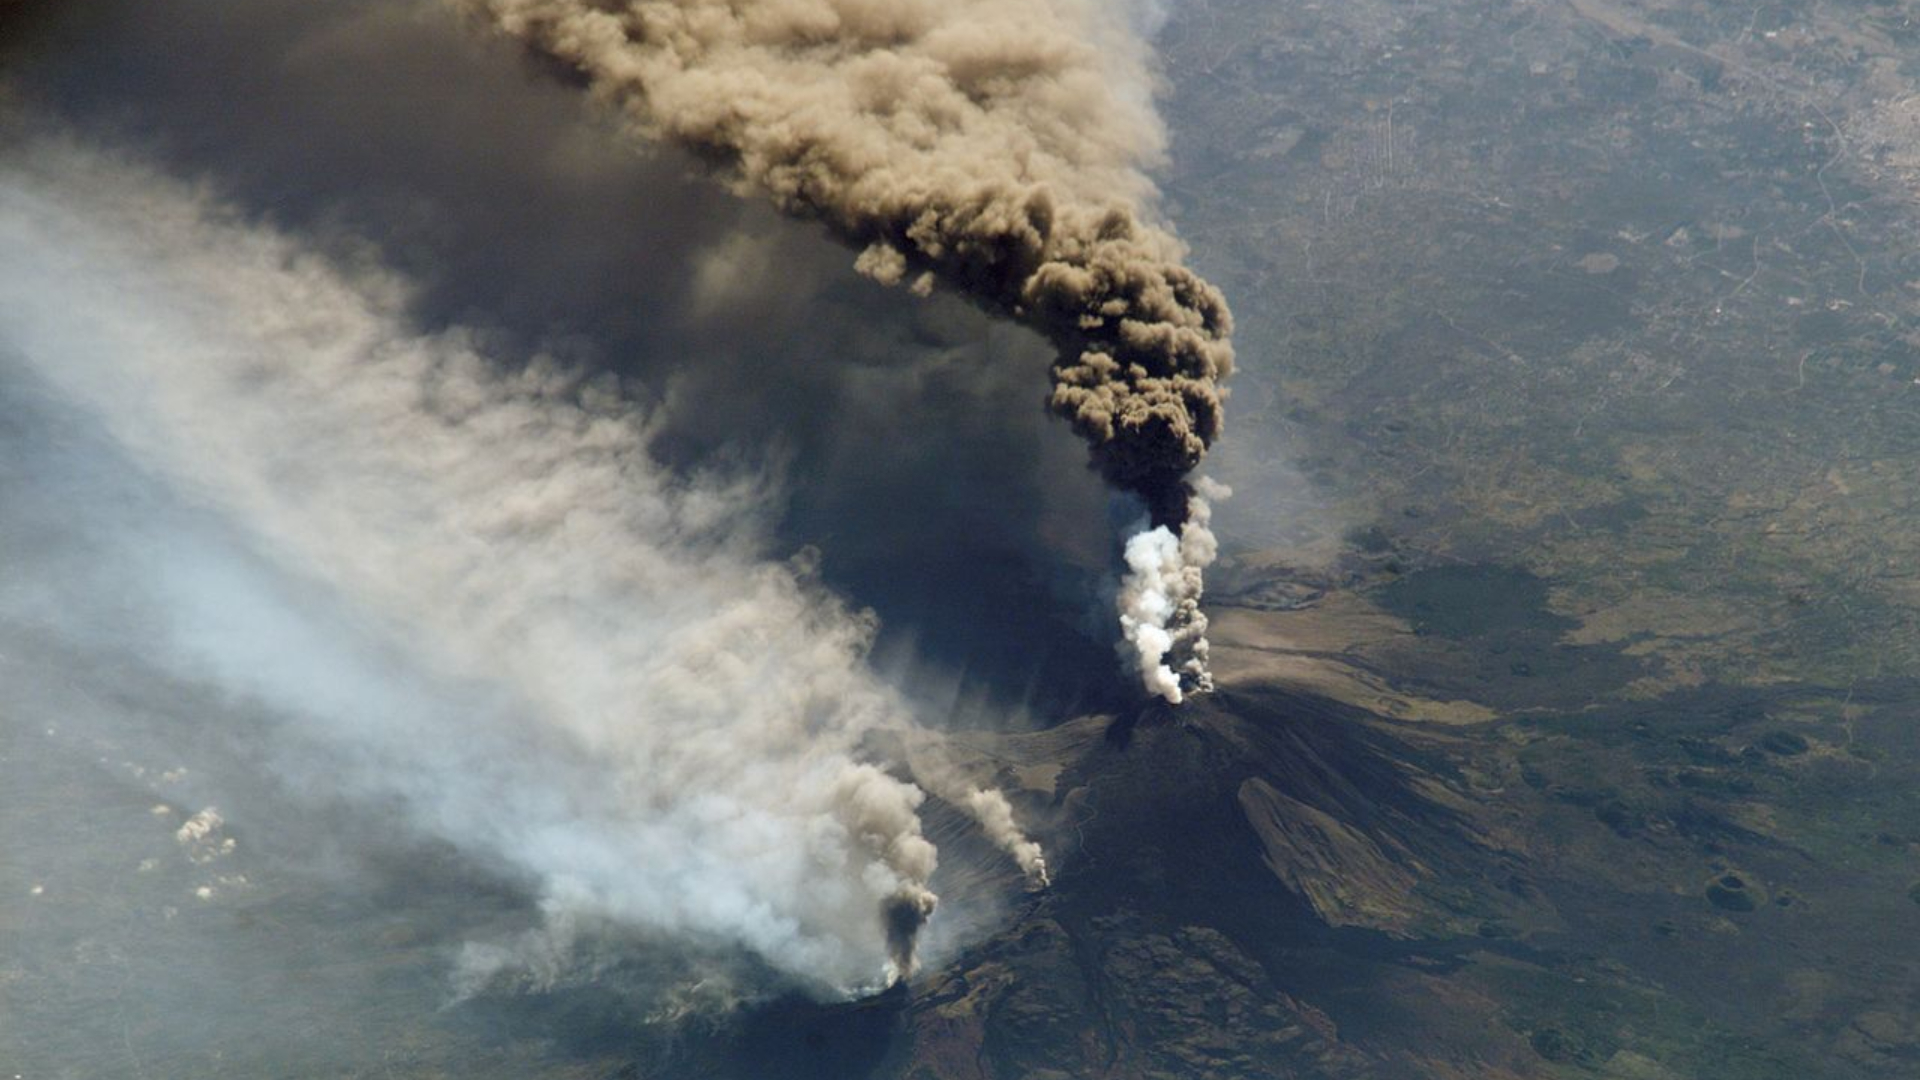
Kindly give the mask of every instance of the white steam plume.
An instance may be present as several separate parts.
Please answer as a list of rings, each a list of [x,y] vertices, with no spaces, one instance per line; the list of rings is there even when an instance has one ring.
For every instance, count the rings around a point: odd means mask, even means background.
[[[1122,580],[1119,601],[1124,647],[1149,692],[1177,705],[1191,692],[1209,692],[1213,687],[1209,669],[1208,620],[1201,607],[1204,570],[1217,558],[1217,542],[1210,529],[1211,501],[1229,497],[1232,490],[1203,476],[1196,479],[1188,520],[1175,531],[1164,525],[1141,529],[1126,541],[1124,557],[1129,569]]]
[[[125,163],[42,139],[0,149],[0,341],[68,400],[92,412],[143,467],[229,523],[260,555],[246,566],[158,535],[119,539],[170,623],[153,635],[69,610],[61,632],[133,642],[146,661],[251,697],[284,723],[291,744],[326,751],[329,789],[400,798],[416,827],[540,881],[546,911],[711,945],[742,946],[798,978],[850,993],[912,970],[915,933],[933,910],[934,847],[920,834],[920,789],[861,759],[863,734],[907,722],[900,700],[865,667],[873,621],[826,594],[804,565],[763,561],[756,515],[768,492],[744,479],[670,477],[648,458],[649,422],[613,389],[540,362],[500,375],[459,331],[422,336],[401,317],[406,284],[378,271],[345,272],[274,232],[231,221],[213,199]]]

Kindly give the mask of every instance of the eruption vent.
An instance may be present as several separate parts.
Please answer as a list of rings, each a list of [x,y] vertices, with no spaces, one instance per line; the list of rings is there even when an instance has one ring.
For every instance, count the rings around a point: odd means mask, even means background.
[[[620,106],[644,134],[685,146],[721,167],[740,191],[768,196],[783,212],[820,222],[861,252],[855,266],[876,279],[926,292],[938,281],[1040,332],[1058,349],[1049,404],[1084,438],[1103,477],[1147,502],[1150,523],[1182,545],[1195,502],[1188,477],[1221,431],[1222,379],[1232,370],[1231,316],[1220,292],[1183,265],[1183,245],[1149,214],[1155,188],[1142,170],[1161,156],[1163,137],[1144,88],[1150,86],[1142,45],[1089,0],[457,0],[486,15],[505,32],[581,71],[598,96]],[[1160,626],[1181,658],[1178,669],[1142,662],[1147,688],[1173,700],[1206,684],[1197,602],[1200,559],[1182,562],[1194,579]]]

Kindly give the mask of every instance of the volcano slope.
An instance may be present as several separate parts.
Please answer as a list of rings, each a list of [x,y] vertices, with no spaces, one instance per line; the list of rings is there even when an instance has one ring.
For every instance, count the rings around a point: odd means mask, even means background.
[[[860,1077],[975,1080],[1021,1077],[1767,1077],[1896,1075],[1914,1029],[1896,978],[1848,982],[1852,970],[1889,975],[1898,963],[1876,926],[1913,920],[1900,860],[1881,857],[1912,842],[1898,826],[1842,843],[1818,808],[1837,783],[1864,784],[1870,801],[1915,778],[1880,746],[1897,737],[1900,684],[1853,688],[1853,747],[1845,747],[1831,688],[1687,689],[1652,698],[1626,692],[1639,662],[1584,645],[1537,603],[1536,583],[1511,568],[1476,568],[1469,600],[1407,617],[1394,607],[1458,585],[1456,568],[1403,574],[1377,560],[1323,579],[1243,562],[1220,612],[1222,690],[1183,706],[1080,718],[1038,733],[972,739],[1029,819],[1047,822],[1060,869],[1053,888],[1027,896],[1000,932],[904,990],[849,1006],[783,1003],[738,1017],[629,1075]],[[1481,677],[1487,653],[1554,657],[1571,685],[1609,686],[1586,707],[1500,703],[1534,681],[1507,671],[1508,687]]]

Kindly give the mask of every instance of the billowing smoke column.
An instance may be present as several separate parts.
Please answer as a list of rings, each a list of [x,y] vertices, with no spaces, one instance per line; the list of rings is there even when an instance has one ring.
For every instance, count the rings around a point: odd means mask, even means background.
[[[620,106],[644,134],[685,146],[719,166],[741,191],[765,195],[786,213],[817,221],[861,251],[856,266],[876,279],[926,292],[938,281],[1040,332],[1057,347],[1050,407],[1088,441],[1094,465],[1110,483],[1140,496],[1174,543],[1154,558],[1183,582],[1166,618],[1125,622],[1148,689],[1173,701],[1206,684],[1198,576],[1213,549],[1186,479],[1221,432],[1221,380],[1232,370],[1231,318],[1221,293],[1182,264],[1183,245],[1148,215],[1154,188],[1142,169],[1161,154],[1163,137],[1144,88],[1150,85],[1141,45],[1089,0],[457,0],[539,51],[577,67],[598,96]]]

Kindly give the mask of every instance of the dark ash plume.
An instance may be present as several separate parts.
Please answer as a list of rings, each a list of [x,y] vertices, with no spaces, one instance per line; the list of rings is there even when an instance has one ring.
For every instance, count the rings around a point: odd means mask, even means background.
[[[1161,153],[1161,132],[1142,88],[1150,83],[1138,41],[1106,27],[1096,6],[1084,0],[897,0],[776,0],[747,4],[710,0],[457,0],[540,52],[577,68],[597,96],[621,108],[643,134],[689,148],[720,168],[740,192],[765,195],[785,213],[820,222],[861,252],[855,265],[876,279],[926,292],[941,282],[1044,335],[1057,349],[1049,406],[1089,442],[1093,463],[1108,481],[1145,499],[1152,525],[1180,530],[1189,523],[1193,491],[1186,479],[1221,432],[1221,386],[1232,366],[1231,317],[1221,293],[1183,265],[1181,242],[1148,215],[1154,187],[1141,170]]]
[[[903,980],[912,975],[916,965],[918,935],[932,914],[934,903],[930,894],[902,892],[887,899],[883,904],[882,917],[892,977],[895,981]]]

